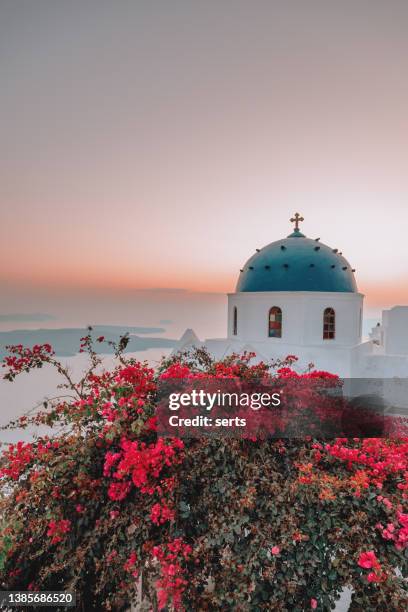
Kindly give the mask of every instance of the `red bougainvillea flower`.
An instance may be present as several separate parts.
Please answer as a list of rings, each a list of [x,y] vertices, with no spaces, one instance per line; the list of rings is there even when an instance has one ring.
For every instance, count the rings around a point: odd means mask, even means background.
[[[376,568],[379,567],[379,560],[378,560],[374,551],[368,551],[360,554],[358,561],[358,565],[363,568],[366,569]]]
[[[133,577],[137,578],[139,573],[136,567],[135,566],[137,562],[138,558],[136,552],[132,552],[130,556],[126,561],[123,567],[125,571],[131,573]]]
[[[41,368],[43,363],[49,362],[54,353],[54,352],[50,344],[47,343],[42,345],[34,345],[32,348],[24,347],[20,344],[6,347],[11,355],[4,358],[3,365],[2,367],[7,367],[8,371],[3,378],[13,381],[16,376],[22,372],[29,372],[31,368]]]
[[[159,546],[154,546],[152,550],[152,555],[159,561],[161,578],[156,582],[157,594],[159,609],[163,609],[169,601],[172,603],[175,610],[182,610],[181,601],[182,595],[188,583],[185,577],[185,572],[184,563],[190,556],[192,552],[191,546],[187,544],[180,538],[176,538],[175,540]]]
[[[213,542],[214,523],[227,532],[248,507],[254,528],[266,535],[260,569],[252,574],[253,589],[239,589],[232,594],[234,610],[258,605],[253,598],[266,573],[284,557],[285,571],[276,572],[270,606],[316,610],[334,603],[340,582],[331,584],[329,591],[318,583],[310,590],[310,566],[321,563],[321,553],[311,546],[310,558],[303,559],[302,546],[317,534],[328,549],[334,544],[342,581],[361,595],[361,609],[382,609],[383,602],[392,597],[393,609],[403,609],[406,567],[402,551],[408,544],[408,515],[404,510],[408,494],[408,437],[335,438],[337,430],[325,440],[313,435],[287,443],[284,435],[260,444],[252,433],[243,442],[234,440],[185,442],[155,435],[160,421],[155,415],[162,378],[188,378],[191,385],[201,378],[222,379],[231,378],[248,383],[269,380],[281,390],[286,404],[296,399],[296,416],[316,404],[316,389],[336,387],[337,377],[324,372],[297,373],[290,367],[297,359],[291,355],[275,364],[250,365],[251,354],[230,356],[222,360],[186,358],[169,366],[167,358],[156,371],[122,354],[112,370],[104,370],[95,352],[91,353],[94,366],[76,383],[46,345],[26,349],[20,345],[10,351],[6,376],[11,381],[18,373],[53,364],[62,375],[69,394],[44,402],[44,409],[18,420],[21,426],[48,425],[56,430],[49,436],[8,446],[0,461],[4,520],[0,532],[0,544],[4,553],[0,579],[7,590],[44,589],[50,584],[70,584],[74,576],[83,587],[82,597],[95,602],[95,609],[118,609],[128,604],[136,589],[142,567],[147,597],[156,587],[158,607],[175,611],[224,607],[230,584],[236,580],[236,571],[246,574],[242,560],[242,535],[234,531],[232,547]],[[276,519],[272,518],[264,498],[283,490]],[[259,540],[247,538],[245,554],[258,555]],[[209,571],[219,591],[210,594],[206,588]],[[332,557],[328,554],[321,571],[331,572]],[[302,519],[312,506],[314,519],[307,523]],[[324,416],[324,401],[316,413],[318,423]],[[85,351],[93,350],[87,335],[82,344]],[[275,430],[284,432],[287,423],[283,417]],[[303,578],[288,586],[293,571]],[[191,539],[192,547],[175,534]],[[332,528],[340,519],[343,529]],[[252,473],[262,474],[253,483]],[[326,527],[325,516],[334,517]],[[222,487],[214,486],[215,477]],[[200,520],[200,534],[195,528]]]
[[[108,494],[109,498],[114,501],[121,501],[125,499],[130,490],[131,486],[130,482],[114,482],[109,485]]]
[[[381,575],[374,572],[370,572],[367,576],[367,581],[377,583],[382,581],[382,579]]]
[[[184,448],[184,442],[176,437],[167,441],[160,437],[155,443],[148,445],[134,441],[123,439],[121,443],[122,450],[121,459],[118,464],[114,477],[118,479],[122,479],[126,476],[131,476],[134,485],[144,493],[154,494],[156,486],[156,482],[162,471],[165,467],[178,464],[182,462],[182,456],[181,452]],[[116,457],[109,453],[105,466],[104,473],[107,474],[111,465],[116,462]]]
[[[173,520],[175,516],[175,512],[166,504],[164,500],[161,500],[161,503],[154,504],[151,510],[151,515],[150,515],[152,522],[158,525],[164,524],[167,521]]]
[[[62,541],[64,538],[66,533],[70,532],[71,526],[71,521],[69,520],[63,519],[58,521],[52,520],[49,522],[48,527],[47,536],[51,537],[51,543],[55,544]]]
[[[191,372],[190,367],[176,363],[170,366],[161,374],[160,378],[164,380],[174,378],[188,378],[191,376]]]
[[[0,477],[6,476],[14,480],[18,480],[20,475],[25,468],[32,462],[35,457],[35,453],[32,444],[20,441],[16,444],[11,444],[3,454],[4,460],[4,466],[0,470]]]

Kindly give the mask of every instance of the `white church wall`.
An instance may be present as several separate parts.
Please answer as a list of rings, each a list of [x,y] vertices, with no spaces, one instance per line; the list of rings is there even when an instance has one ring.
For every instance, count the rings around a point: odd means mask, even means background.
[[[308,294],[302,298],[305,324],[304,327],[304,344],[319,344],[351,347],[361,342],[361,322],[363,302],[363,295],[351,293],[324,293],[316,292],[316,294]],[[323,313],[326,308],[334,308],[336,317],[336,330],[335,339],[331,340],[324,340],[322,336],[323,322]]]
[[[361,323],[363,295],[355,293],[295,292],[243,292],[228,295],[228,339],[252,342],[267,341],[270,345],[291,344],[306,346],[314,345],[353,346],[361,342]],[[277,306],[282,309],[282,338],[268,338],[268,319],[269,311],[272,306]],[[323,340],[323,317],[324,309],[329,307],[334,308],[336,315],[336,335],[334,340]],[[233,334],[234,307],[237,307],[237,336]]]
[[[370,377],[367,373],[367,359],[378,347],[375,346],[371,340],[353,347],[350,358],[351,364],[351,370],[353,376]]]
[[[404,378],[408,377],[408,360],[406,356],[400,355],[370,355],[363,361],[359,370],[353,376],[372,378]]]
[[[285,342],[279,343],[270,343],[266,341],[256,341],[246,342],[236,339],[206,339],[203,343],[216,359],[220,359],[234,352],[239,353],[245,351],[257,353],[254,362],[264,360],[268,361],[271,360],[284,359],[289,355],[294,355],[298,358],[298,362],[293,366],[297,371],[302,372],[306,370],[311,362],[318,369],[332,372],[344,377],[348,377],[352,375],[351,363],[351,351],[348,347],[332,346],[307,346],[296,344],[289,344]]]
[[[352,350],[351,369],[351,377],[370,378],[404,378],[408,377],[408,357],[404,355],[389,355],[384,353],[383,348],[375,345],[370,341],[358,345]]]
[[[315,369],[323,370],[331,372],[343,377],[347,377],[351,376],[351,353],[349,348],[336,346],[308,346],[292,344],[270,345],[265,342],[261,343],[252,343],[253,348],[257,354],[266,356],[270,359],[283,359],[289,355],[295,355],[298,359],[297,363],[292,367],[300,373],[307,370],[309,364],[313,364]]]
[[[300,372],[305,371],[309,363],[313,363],[316,369],[326,370],[345,378],[349,377],[358,378],[408,378],[408,357],[403,355],[387,355],[383,353],[381,348],[374,345],[369,341],[355,346],[351,348],[333,345],[308,346],[283,342],[279,343],[271,343],[266,340],[258,341],[244,341],[237,338],[216,338],[198,342],[196,346],[206,346],[215,359],[220,359],[234,352],[252,351],[256,353],[254,361],[283,359],[290,354],[296,355],[298,359],[295,369]]]
[[[396,306],[388,310],[383,312],[383,320],[382,324],[383,328],[383,340],[385,353],[388,355],[408,355],[408,306]]]

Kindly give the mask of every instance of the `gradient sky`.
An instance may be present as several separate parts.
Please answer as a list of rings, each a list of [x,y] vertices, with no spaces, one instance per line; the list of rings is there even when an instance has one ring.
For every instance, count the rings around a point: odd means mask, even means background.
[[[371,309],[408,302],[408,36],[408,2],[404,0],[283,1],[99,0],[0,0],[0,207],[0,313],[28,311],[55,313],[54,302],[66,295],[109,296],[113,305],[115,296],[146,295],[154,303],[154,288],[179,288],[211,294],[233,290],[240,267],[255,249],[290,233],[289,217],[298,209],[305,217],[303,232],[341,250],[357,270],[357,281]],[[72,309],[80,308],[80,300],[72,298]]]

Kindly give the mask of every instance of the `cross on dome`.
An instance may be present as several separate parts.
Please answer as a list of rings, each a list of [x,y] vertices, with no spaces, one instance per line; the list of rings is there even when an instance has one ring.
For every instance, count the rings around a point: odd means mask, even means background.
[[[290,222],[295,223],[295,231],[299,231],[299,222],[303,222],[305,217],[301,216],[297,211],[294,216],[290,220]]]

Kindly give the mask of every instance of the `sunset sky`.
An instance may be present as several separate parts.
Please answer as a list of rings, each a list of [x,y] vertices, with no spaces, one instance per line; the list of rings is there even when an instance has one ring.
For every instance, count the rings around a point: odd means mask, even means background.
[[[278,1],[105,0],[1,0],[0,5],[1,150],[0,161],[0,314],[30,312],[68,313],[67,297],[72,310],[90,313],[99,299],[106,304],[96,318],[106,318],[116,303],[138,299],[148,313],[149,304],[171,299],[179,310],[184,295],[203,291],[202,304],[216,294],[234,290],[239,269],[255,249],[290,233],[289,219],[296,210],[304,214],[303,232],[341,250],[356,270],[357,281],[372,312],[393,304],[408,303],[408,4],[406,0]]]

